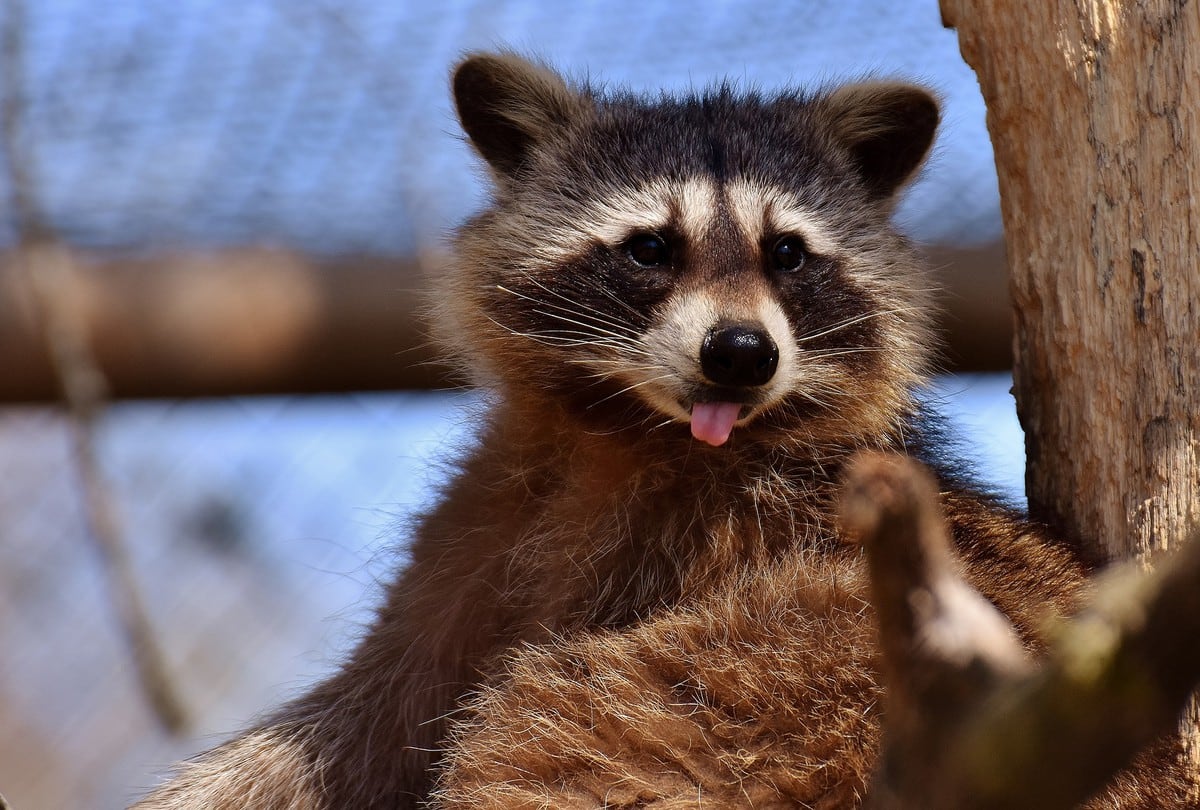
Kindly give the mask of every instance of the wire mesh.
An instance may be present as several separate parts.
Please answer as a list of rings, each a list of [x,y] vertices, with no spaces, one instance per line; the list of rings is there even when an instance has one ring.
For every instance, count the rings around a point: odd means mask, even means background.
[[[945,94],[948,118],[928,181],[907,208],[919,235],[929,240],[986,240],[998,234],[995,182],[983,122],[983,108],[972,74],[959,57],[954,33],[940,28],[935,4],[899,4],[870,0],[840,4],[747,2],[651,3],[628,1],[571,4],[448,0],[435,6],[417,3],[182,0],[118,0],[97,13],[94,4],[58,0],[27,4],[23,46],[27,57],[26,115],[22,127],[44,213],[76,245],[144,248],[158,245],[280,243],[323,252],[408,252],[459,218],[476,198],[479,189],[448,105],[446,69],[463,51],[509,43],[571,71],[647,90],[701,85],[722,76],[765,87],[876,73],[929,79]]]

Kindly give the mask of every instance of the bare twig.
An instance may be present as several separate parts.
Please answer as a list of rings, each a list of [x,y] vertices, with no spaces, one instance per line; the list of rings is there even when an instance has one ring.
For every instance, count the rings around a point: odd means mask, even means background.
[[[22,123],[25,117],[23,33],[24,7],[22,0],[8,0],[0,63],[0,75],[4,77],[0,149],[7,157],[14,218],[20,242],[14,268],[26,288],[72,419],[74,457],[83,490],[90,533],[104,565],[114,607],[136,667],[141,686],[161,725],[173,732],[185,726],[186,714],[169,678],[160,649],[144,607],[119,525],[117,512],[103,476],[96,449],[96,425],[105,405],[106,385],[72,307],[71,285],[74,261],[38,208],[31,171],[31,157],[22,139]]]
[[[954,768],[962,772],[962,794],[980,797],[976,807],[1071,808],[1097,791],[1143,748],[1177,728],[1179,717],[1200,675],[1200,545],[1194,535],[1188,545],[1174,557],[1163,561],[1156,571],[1146,576],[1132,563],[1114,573],[1097,589],[1092,606],[1080,618],[1063,627],[1045,665],[1030,677],[1008,683],[995,691],[961,735],[953,757]]]
[[[1063,625],[1045,663],[1034,669],[1005,618],[956,574],[932,478],[909,461],[873,455],[860,460],[851,472],[842,511],[847,528],[861,538],[868,556],[873,600],[878,613],[889,699],[884,755],[871,798],[871,807],[889,810],[949,810],[953,808],[1070,809],[1097,792],[1142,749],[1172,730],[1194,684],[1200,679],[1200,543],[1194,542],[1148,577],[1127,569],[1109,577],[1098,588],[1091,608],[1074,621]]]
[[[942,807],[924,803],[933,789],[944,781],[944,755],[958,732],[962,718],[1002,681],[1028,673],[1032,668],[1009,622],[956,574],[946,529],[940,514],[935,483],[930,475],[900,456],[871,455],[860,458],[849,474],[843,501],[843,520],[848,530],[859,537],[867,552],[872,598],[879,619],[885,681],[889,690],[883,761],[872,799],[876,808]],[[906,803],[911,797],[921,797],[921,803]]]

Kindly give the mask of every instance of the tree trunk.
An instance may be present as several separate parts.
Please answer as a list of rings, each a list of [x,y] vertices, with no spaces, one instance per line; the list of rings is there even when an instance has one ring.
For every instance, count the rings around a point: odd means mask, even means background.
[[[1044,0],[1033,4],[1002,0],[940,0],[944,23],[957,29],[964,59],[976,70],[988,108],[988,124],[996,156],[1015,310],[1014,380],[1018,414],[1026,434],[1029,510],[1106,559],[1131,557],[1147,564],[1155,551],[1177,546],[1200,517],[1200,80],[1200,4],[1195,0]],[[1197,713],[1190,709],[1194,744]],[[1188,755],[1200,763],[1195,744]]]

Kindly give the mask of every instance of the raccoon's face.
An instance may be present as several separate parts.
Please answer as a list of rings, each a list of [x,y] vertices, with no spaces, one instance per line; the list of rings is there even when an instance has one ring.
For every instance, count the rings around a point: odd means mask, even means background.
[[[705,96],[651,103],[629,96],[601,98],[587,90],[573,90],[550,71],[508,55],[471,57],[455,71],[455,95],[464,128],[494,173],[495,204],[461,229],[458,244],[463,261],[448,287],[444,310],[457,333],[449,337],[504,387],[552,395],[587,419],[616,429],[675,430],[670,423],[689,423],[692,437],[712,445],[724,444],[735,429],[749,438],[866,442],[895,425],[922,373],[928,349],[928,305],[913,250],[888,225],[895,193],[922,163],[937,122],[937,106],[927,92],[907,85],[866,83],[815,96],[740,97],[725,87]]]

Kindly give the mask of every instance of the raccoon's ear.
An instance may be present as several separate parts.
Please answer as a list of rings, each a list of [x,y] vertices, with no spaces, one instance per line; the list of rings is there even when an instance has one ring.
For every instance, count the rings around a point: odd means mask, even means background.
[[[584,98],[570,89],[560,77],[548,69],[512,54],[474,54],[458,65],[452,76],[453,93],[459,119],[471,142],[485,160],[503,177],[512,177],[527,160],[535,147],[582,113],[589,104]]]
[[[849,152],[862,178],[877,197],[890,197],[914,175],[929,151],[939,120],[939,103],[928,91],[918,86],[896,82],[866,82],[839,87],[824,99],[823,105],[832,124],[835,137]]]

